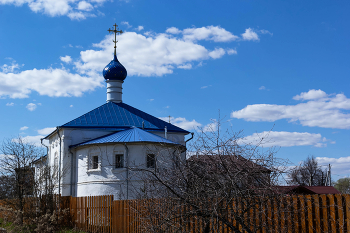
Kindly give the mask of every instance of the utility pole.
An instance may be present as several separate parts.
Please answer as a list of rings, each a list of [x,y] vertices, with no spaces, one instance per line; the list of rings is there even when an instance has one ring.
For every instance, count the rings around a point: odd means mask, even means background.
[[[331,186],[331,166],[329,163],[329,186]]]

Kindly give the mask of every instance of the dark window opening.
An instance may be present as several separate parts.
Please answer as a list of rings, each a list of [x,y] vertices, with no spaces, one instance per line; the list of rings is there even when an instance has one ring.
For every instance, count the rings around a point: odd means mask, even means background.
[[[98,169],[98,156],[93,156],[92,159],[92,169]]]
[[[123,154],[116,154],[115,157],[115,168],[123,168]]]
[[[148,154],[147,157],[147,168],[155,168],[155,155],[153,154]]]

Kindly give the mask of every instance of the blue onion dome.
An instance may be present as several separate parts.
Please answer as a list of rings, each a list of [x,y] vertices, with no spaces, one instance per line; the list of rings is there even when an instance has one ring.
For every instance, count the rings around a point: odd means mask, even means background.
[[[127,72],[125,68],[118,60],[116,56],[117,55],[114,55],[114,59],[105,67],[103,71],[103,75],[106,80],[117,80],[124,81],[127,75]]]

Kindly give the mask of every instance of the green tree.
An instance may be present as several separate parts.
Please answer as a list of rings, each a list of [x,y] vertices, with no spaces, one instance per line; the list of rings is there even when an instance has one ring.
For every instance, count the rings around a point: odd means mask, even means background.
[[[344,178],[342,178],[336,181],[335,185],[333,186],[338,190],[343,194],[350,194],[350,178],[348,177]]]

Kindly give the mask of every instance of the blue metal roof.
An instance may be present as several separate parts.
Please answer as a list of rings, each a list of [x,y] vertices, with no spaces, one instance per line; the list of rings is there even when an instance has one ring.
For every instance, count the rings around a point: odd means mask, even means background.
[[[142,142],[163,143],[169,144],[180,145],[180,144],[174,142],[154,134],[148,132],[144,130],[134,127],[133,128],[126,130],[125,130],[105,136],[82,143],[70,146],[71,147],[75,147],[79,146],[95,144],[110,143],[123,143]]]
[[[168,132],[179,132],[183,133],[188,134],[189,132],[144,112],[124,103],[119,103],[109,102],[75,119],[59,127],[74,128],[93,128],[117,130],[123,129],[127,129],[133,126],[140,128],[143,128],[142,124],[144,121],[144,130],[159,130],[164,131],[166,125]]]

